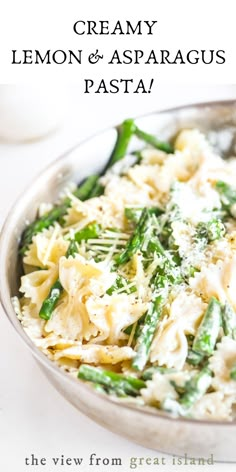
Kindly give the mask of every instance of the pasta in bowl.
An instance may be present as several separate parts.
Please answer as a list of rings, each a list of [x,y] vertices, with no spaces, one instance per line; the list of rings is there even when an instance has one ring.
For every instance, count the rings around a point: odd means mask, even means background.
[[[214,460],[235,460],[234,436],[236,429],[234,417],[235,385],[233,369],[235,360],[233,271],[234,265],[234,214],[233,191],[234,159],[222,160],[235,154],[236,120],[234,102],[221,102],[178,108],[145,116],[116,129],[112,128],[80,144],[49,166],[18,200],[7,218],[0,237],[0,297],[7,316],[49,380],[75,407],[103,426],[147,447],[174,454],[189,454],[203,457],[213,453]],[[117,147],[122,129],[126,131],[123,143]]]
[[[152,406],[174,415],[199,419],[232,420],[236,397],[236,295],[235,288],[236,258],[236,186],[236,158],[223,160],[198,129],[184,129],[179,132],[173,146],[137,128],[133,120],[127,120],[120,126],[116,145],[110,160],[101,174],[90,176],[76,188],[70,187],[56,206],[41,205],[39,218],[26,228],[20,243],[25,273],[21,278],[20,292],[24,295],[19,299],[13,299],[17,314],[26,332],[39,349],[71,375],[87,381],[102,393]],[[135,133],[145,146],[138,151],[127,155],[128,143]]]

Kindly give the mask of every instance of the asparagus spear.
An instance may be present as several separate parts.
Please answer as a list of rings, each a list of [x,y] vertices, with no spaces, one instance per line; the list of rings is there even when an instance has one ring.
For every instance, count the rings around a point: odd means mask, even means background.
[[[217,240],[221,238],[225,235],[226,230],[224,225],[220,219],[215,218],[210,221],[206,223],[199,223],[196,230],[196,238],[199,239],[204,239],[206,242],[206,244],[213,241]]]
[[[194,351],[195,350],[190,349],[188,352],[188,355],[186,361],[189,364],[194,365],[194,366],[199,364],[203,361],[204,357],[205,356],[201,354]]]
[[[170,398],[167,398],[162,402],[161,407],[162,409],[175,415],[176,416],[184,416],[188,415],[189,410],[193,407],[196,402],[205,394],[210,386],[212,377],[212,373],[206,365],[202,370],[196,373],[185,385],[185,392],[181,395],[179,400],[175,400]]]
[[[86,199],[96,197],[102,195],[104,191],[104,187],[100,184],[99,180],[101,176],[105,175],[108,169],[109,169],[126,155],[129,143],[133,134],[134,126],[134,121],[130,119],[123,122],[117,129],[118,134],[116,143],[114,149],[110,158],[100,174],[98,175],[95,183],[88,195],[87,193]]]
[[[131,139],[134,133],[135,124],[133,119],[126,119],[121,125],[117,127],[118,135],[114,150],[113,151],[111,156],[107,164],[103,170],[103,174],[117,162],[124,157],[127,152],[128,147]]]
[[[148,212],[146,208],[144,208],[141,214],[141,216],[137,225],[134,231],[134,232],[128,241],[125,248],[123,252],[116,257],[116,265],[118,266],[125,263],[129,261],[134,254],[140,249],[145,239],[146,232],[148,227],[149,219],[149,217]]]
[[[141,333],[141,329],[143,325],[145,317],[146,314],[145,314],[139,318],[137,322],[130,325],[126,328],[124,329],[124,333],[128,335],[130,335],[133,329],[135,323],[136,325],[136,326],[134,334],[134,339],[137,339]]]
[[[125,210],[125,217],[130,221],[136,224],[137,224],[141,216],[141,214],[144,209],[143,207],[138,208],[132,207],[126,207]],[[161,215],[163,212],[160,208],[156,207],[151,207],[146,209],[149,215],[151,215],[153,214],[157,216]]]
[[[163,151],[166,153],[172,153],[175,151],[174,150],[171,145],[167,142],[163,142],[158,140],[154,135],[150,135],[150,134],[143,131],[136,126],[135,125],[134,133],[137,137],[143,141],[144,141],[149,144],[155,148]]]
[[[59,279],[57,279],[55,283],[52,286],[47,297],[46,298],[43,302],[39,312],[39,317],[45,320],[49,320],[56,305],[63,291],[63,287],[61,284]],[[75,242],[76,241],[71,241],[68,248],[66,253],[66,257],[73,256],[73,258],[77,251],[77,246]]]
[[[157,236],[154,232],[153,223],[155,223],[155,216],[152,210],[150,213],[148,208],[144,208],[139,219],[136,227],[133,233],[127,243],[125,248],[121,254],[116,257],[116,267],[129,261],[131,258],[137,251],[142,249],[149,254],[155,252],[165,257],[166,261],[167,261],[166,253]]]
[[[134,134],[141,140],[149,144],[153,147],[161,150],[167,153],[173,153],[174,151],[172,147],[168,142],[164,142],[159,140],[155,136],[145,132],[138,128],[133,119],[126,119],[118,128],[118,139],[114,150],[110,160],[104,170],[104,174],[107,169],[116,163],[122,157],[123,157],[127,150],[131,138]]]
[[[180,401],[181,406],[187,409],[191,408],[194,404],[197,401],[205,394],[209,387],[211,383],[212,378],[212,374],[208,367],[205,367],[200,371],[190,380],[186,383],[185,388],[185,393],[181,396]]]
[[[50,290],[49,293],[43,302],[39,312],[39,317],[45,320],[49,320],[51,317],[57,303],[63,291],[63,288],[61,284],[59,278],[53,285]],[[74,257],[78,250],[77,243],[79,243],[83,240],[88,240],[88,239],[97,237],[100,231],[100,226],[96,224],[90,224],[86,227],[75,233],[74,240],[71,240],[68,248],[66,254],[67,259],[70,256]]]
[[[28,248],[28,247],[32,241],[32,237],[46,229],[50,228],[56,221],[62,222],[63,218],[66,214],[68,209],[71,205],[71,200],[68,198],[66,198],[63,203],[63,204],[55,207],[50,211],[27,226],[22,236],[21,244],[20,249],[20,254],[24,255]],[[86,199],[81,195],[85,196],[87,181],[81,187],[82,191],[80,195],[80,186],[75,192],[76,196],[82,200]],[[92,182],[92,177],[96,177],[91,175],[91,180]]]
[[[180,280],[177,275],[173,270],[175,266],[174,262],[168,257],[168,253],[164,249],[157,236],[153,236],[148,243],[147,247],[147,251],[155,252],[162,256],[163,264],[162,268],[158,267],[158,271],[153,280],[154,291],[153,294],[153,299],[147,312],[144,318],[143,326],[140,327],[140,333],[137,340],[136,351],[136,355],[133,360],[132,365],[136,370],[142,370],[145,366],[149,356],[151,346],[156,329],[162,313],[162,309],[167,297],[167,291],[169,284],[178,283]]]
[[[103,194],[104,188],[99,182],[100,177],[104,175],[107,171],[111,167],[125,156],[131,138],[133,134],[134,124],[134,120],[126,120],[117,129],[118,133],[117,140],[114,149],[110,158],[100,174],[96,174],[91,176],[87,178],[83,184],[79,186],[75,192],[75,196],[83,201],[91,198],[99,196]]]
[[[80,184],[74,192],[74,195],[79,199],[83,201],[87,200],[89,198],[97,184],[100,176],[97,173],[86,178],[85,181]]]
[[[220,328],[221,324],[221,306],[219,302],[216,298],[212,297],[209,303],[206,311],[202,321],[199,327],[193,343],[193,350],[203,355],[209,356],[213,353]]]
[[[66,199],[62,205],[54,207],[53,209],[27,226],[24,232],[23,232],[20,249],[20,254],[24,255],[27,250],[29,245],[32,241],[33,236],[40,232],[41,232],[45,229],[47,229],[53,225],[57,221],[61,221],[65,215],[70,205],[70,199]]]
[[[196,366],[200,364],[204,359],[205,361],[205,356],[199,353],[195,352],[192,348],[194,337],[193,335],[186,335],[186,336],[188,343],[188,354],[186,360],[187,363],[191,365]]]
[[[152,236],[148,242],[147,247],[147,251],[146,249],[147,254],[154,253],[156,253],[163,257],[164,260],[167,268],[167,265],[171,265],[172,263],[171,259],[168,259],[167,261],[167,254],[164,248],[159,239],[156,235],[152,235]]]
[[[235,362],[230,371],[230,377],[232,380],[236,380],[236,364]]]
[[[50,319],[53,311],[63,291],[63,288],[61,284],[59,278],[52,286],[47,297],[46,298],[43,302],[39,312],[39,316],[41,319],[48,320]]]
[[[97,392],[105,394],[110,393],[107,388],[107,390],[106,391],[105,387],[98,383],[94,383],[94,388]]]
[[[221,197],[221,201],[223,209],[226,210],[227,213],[233,217],[235,217],[235,213],[236,195],[236,189],[232,187],[228,184],[225,182],[221,181],[217,181],[216,184],[216,189],[219,193]]]
[[[222,322],[224,334],[236,340],[236,314],[231,306],[227,301],[224,306],[222,308]]]
[[[124,396],[128,395],[135,396],[139,395],[140,389],[145,388],[146,385],[144,381],[134,377],[126,376],[109,371],[83,364],[80,367],[78,373],[78,378],[98,384],[103,385],[111,391],[119,396]]]
[[[143,370],[146,364],[148,359],[153,338],[159,321],[162,313],[162,309],[165,301],[165,295],[160,293],[159,295],[154,295],[154,299],[151,303],[147,311],[145,316],[143,325],[139,336],[137,340],[136,350],[136,354],[132,362],[132,367],[137,370]],[[168,283],[167,278],[163,276],[159,276],[156,285],[156,289],[160,289],[165,288]]]
[[[74,240],[78,243],[79,243],[84,240],[85,241],[89,241],[87,240],[99,237],[101,230],[101,226],[96,223],[92,223],[90,224],[89,224],[82,229],[75,233],[74,238]]]
[[[69,246],[67,250],[66,255],[67,258],[71,256],[74,257],[77,252],[78,252],[78,248],[75,240],[71,240]]]
[[[105,292],[109,295],[111,295],[115,292],[119,290],[123,289],[122,291],[129,294],[132,293],[133,293],[137,290],[135,286],[131,286],[131,287],[128,286],[129,282],[128,280],[121,276],[117,276],[115,283]]]

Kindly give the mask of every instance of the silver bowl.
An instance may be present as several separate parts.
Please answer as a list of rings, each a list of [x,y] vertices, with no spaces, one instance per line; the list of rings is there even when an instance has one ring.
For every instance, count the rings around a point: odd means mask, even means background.
[[[150,408],[136,407],[130,403],[120,402],[97,392],[81,381],[72,378],[58,367],[39,351],[24,331],[14,312],[11,301],[11,297],[18,294],[20,266],[17,254],[18,243],[26,222],[34,219],[40,202],[48,201],[53,202],[68,181],[79,181],[84,177],[100,169],[107,161],[114,146],[117,134],[116,128],[111,128],[83,142],[58,159],[34,180],[31,185],[18,200],[10,212],[2,230],[0,242],[0,296],[2,304],[8,318],[34,357],[49,380],[64,397],[85,414],[101,425],[142,445],[162,452],[195,457],[208,457],[212,453],[215,461],[236,461],[235,438],[236,434],[236,421],[228,423],[224,422],[195,421],[186,419],[174,419],[161,412]],[[164,139],[170,139],[182,128],[196,127],[203,131],[225,157],[236,152],[236,102],[224,101],[181,107],[147,115],[135,120],[144,129],[155,134]],[[134,139],[131,144],[130,151],[139,148],[140,143]]]

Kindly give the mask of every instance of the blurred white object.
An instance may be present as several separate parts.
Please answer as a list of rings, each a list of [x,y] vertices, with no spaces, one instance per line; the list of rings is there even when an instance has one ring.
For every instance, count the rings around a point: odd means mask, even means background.
[[[0,90],[0,139],[11,141],[25,141],[34,140],[42,137],[54,130],[62,123],[65,113],[66,97],[65,92],[63,87],[45,86],[17,85],[1,85]]]

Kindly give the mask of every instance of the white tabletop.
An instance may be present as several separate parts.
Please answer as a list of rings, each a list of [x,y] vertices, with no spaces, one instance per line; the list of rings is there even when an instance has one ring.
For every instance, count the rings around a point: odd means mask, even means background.
[[[57,470],[70,471],[81,470],[87,472],[93,468],[86,464],[90,453],[95,452],[98,457],[121,457],[123,466],[111,468],[116,472],[130,470],[129,457],[159,457],[165,463],[158,466],[159,470],[175,470],[170,457],[141,447],[105,430],[80,413],[59,395],[42,374],[31,355],[17,336],[0,307],[0,468],[1,472],[50,471]],[[25,144],[8,144],[0,143],[0,227],[12,204],[35,175],[49,163],[72,145],[99,130],[122,120],[128,117],[174,105],[211,99],[236,98],[236,86],[221,87],[198,87],[182,86],[170,89],[162,87],[153,95],[136,97],[131,95],[118,97],[102,96],[97,97],[80,95],[77,87],[71,87],[68,91],[68,112],[60,129],[55,133],[42,140]],[[62,453],[66,457],[83,457],[84,461],[81,466],[54,467],[50,461],[50,457],[61,457]],[[30,457],[32,453],[39,458],[47,458],[47,466],[30,467],[25,465],[25,457]],[[144,465],[135,470],[147,471],[157,470],[157,466]],[[94,469],[103,472],[110,467],[101,466]],[[185,466],[184,470],[195,470],[194,466]],[[228,465],[226,470],[233,470],[233,465]],[[208,471],[208,466],[204,466],[201,470]],[[214,471],[219,469],[215,464]],[[209,466],[210,471],[214,468]]]

